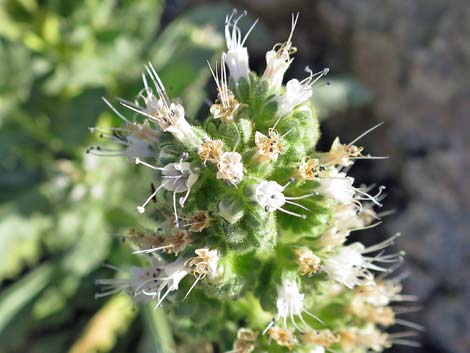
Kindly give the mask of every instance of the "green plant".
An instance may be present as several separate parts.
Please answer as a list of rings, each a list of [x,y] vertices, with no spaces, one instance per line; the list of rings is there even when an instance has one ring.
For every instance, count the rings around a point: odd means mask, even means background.
[[[173,333],[164,336],[169,343],[174,337],[181,345],[212,341],[223,350],[240,353],[294,350],[298,352],[379,352],[395,344],[414,345],[407,338],[414,332],[387,334],[383,329],[396,324],[417,327],[398,318],[389,304],[411,298],[400,294],[401,287],[398,279],[388,279],[376,273],[388,274],[387,264],[400,263],[402,253],[385,254],[384,249],[393,243],[397,235],[369,248],[360,243],[345,244],[350,232],[370,227],[380,216],[373,209],[380,204],[382,188],[374,195],[371,188],[353,186],[354,179],[345,173],[357,160],[379,158],[363,154],[363,148],[356,145],[357,141],[376,126],[346,145],[336,138],[328,152],[315,150],[319,135],[317,116],[310,100],[319,80],[328,73],[328,68],[315,73],[308,69],[304,80],[292,79],[283,87],[283,79],[296,51],[292,41],[298,15],[292,18],[292,30],[286,42],[278,44],[266,53],[267,66],[262,76],[250,71],[245,42],[254,25],[243,36],[238,24],[242,17],[233,12],[225,22],[226,50],[212,72],[219,93],[202,124],[188,118],[183,103],[170,97],[163,84],[171,78],[161,79],[151,63],[147,64],[143,76],[143,88],[134,101],[119,99],[119,108],[104,100],[123,123],[120,127],[98,126],[93,131],[110,141],[90,149],[92,155],[123,155],[131,162],[145,167],[152,178],[153,190],[135,211],[149,215],[154,225],[133,229],[120,237],[143,259],[125,274],[119,268],[116,277],[97,280],[101,288],[98,297],[126,292],[138,302],[148,302],[156,308],[164,307]],[[160,351],[172,350],[171,342],[165,348],[160,344]],[[124,148],[115,150],[108,143],[116,143]],[[167,328],[163,315],[159,325]]]

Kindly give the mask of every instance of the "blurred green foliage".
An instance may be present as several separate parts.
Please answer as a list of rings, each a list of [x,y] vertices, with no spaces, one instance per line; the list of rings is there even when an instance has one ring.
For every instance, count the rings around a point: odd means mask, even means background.
[[[216,25],[220,26],[228,9],[220,6],[192,10],[160,29],[160,22],[163,6],[161,1],[145,0],[133,1],[93,0],[77,1],[1,0],[0,6],[0,161],[0,352],[59,352],[126,351],[129,343],[125,338],[116,346],[116,335],[126,329],[142,339],[141,352],[168,351],[173,345],[165,334],[165,318],[162,312],[150,310],[139,320],[134,320],[136,307],[124,299],[94,300],[93,279],[110,274],[101,264],[126,262],[125,253],[112,235],[139,223],[135,211],[135,200],[149,189],[149,182],[122,158],[98,158],[85,153],[87,147],[95,142],[87,127],[116,125],[116,120],[103,103],[100,97],[134,97],[141,88],[140,76],[144,63],[149,59],[157,67],[172,96],[181,97],[190,115],[195,115],[205,100],[204,88],[209,77],[206,63],[221,49],[223,42]],[[137,193],[128,186],[136,184],[143,185]],[[220,18],[219,24],[212,22],[212,18]],[[168,339],[155,340],[163,335]]]

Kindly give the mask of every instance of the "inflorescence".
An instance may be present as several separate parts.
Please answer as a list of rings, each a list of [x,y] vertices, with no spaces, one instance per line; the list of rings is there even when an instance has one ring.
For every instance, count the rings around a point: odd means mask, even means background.
[[[131,162],[149,169],[156,187],[136,208],[138,213],[156,215],[157,229],[133,229],[122,237],[142,259],[142,265],[125,270],[115,268],[120,274],[115,278],[98,280],[101,290],[97,297],[126,292],[137,301],[152,302],[155,307],[164,306],[177,328],[176,335],[190,330],[191,336],[210,339],[220,336],[222,345],[228,346],[223,337],[232,337],[233,347],[225,347],[227,351],[235,353],[296,351],[303,352],[380,352],[394,344],[415,345],[413,338],[420,326],[398,317],[410,311],[399,303],[416,300],[413,296],[401,295],[400,275],[392,275],[402,260],[403,253],[387,253],[398,234],[372,246],[348,242],[349,233],[378,225],[384,213],[376,213],[375,208],[382,206],[383,187],[355,186],[355,179],[347,174],[357,160],[383,158],[368,155],[357,142],[380,125],[375,126],[350,143],[334,140],[328,152],[314,150],[319,137],[318,122],[310,99],[329,70],[325,68],[316,73],[306,67],[307,78],[291,79],[283,86],[285,73],[292,63],[297,49],[292,43],[299,15],[292,16],[292,29],[285,42],[277,44],[266,53],[266,69],[260,77],[250,70],[246,42],[256,23],[243,35],[238,25],[245,14],[237,15],[235,10],[225,21],[226,51],[221,54],[220,64],[209,66],[218,92],[202,126],[186,116],[183,104],[169,96],[155,68],[149,62],[142,76],[143,88],[134,101],[119,100],[120,109],[104,98],[105,103],[124,122],[121,127],[105,130],[96,127],[91,130],[123,148],[94,147],[89,152],[98,155],[123,155]],[[407,328],[387,334],[386,329],[394,325]],[[194,323],[185,326],[177,323],[182,316]]]

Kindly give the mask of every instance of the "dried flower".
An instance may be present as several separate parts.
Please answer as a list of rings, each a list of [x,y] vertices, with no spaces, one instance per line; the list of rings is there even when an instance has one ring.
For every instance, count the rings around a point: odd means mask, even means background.
[[[321,261],[319,257],[315,255],[312,250],[307,249],[303,248],[296,251],[297,258],[297,262],[299,267],[299,271],[301,275],[306,275],[310,276],[318,272],[320,268]]]
[[[199,156],[204,162],[205,163],[208,161],[214,163],[218,163],[219,160],[222,154],[223,141],[219,140],[205,140],[199,147],[198,152]]]
[[[287,329],[283,328],[275,327],[271,327],[267,332],[268,336],[275,341],[278,345],[287,347],[287,348],[291,349],[296,345],[298,344],[298,339],[294,336],[293,332]]]
[[[218,93],[218,97],[216,101],[210,108],[210,112],[214,117],[214,119],[221,119],[225,123],[231,123],[235,121],[235,117],[238,112],[243,106],[237,100],[232,92],[228,87],[227,78],[225,67],[224,56],[222,56],[222,60],[220,72],[220,77],[216,67],[215,73],[209,65],[212,74],[217,86]]]
[[[276,44],[271,51],[266,52],[266,62],[267,66],[265,70],[263,75],[263,79],[267,79],[274,88],[278,88],[281,87],[283,79],[285,73],[289,67],[293,60],[290,55],[294,54],[298,49],[292,46],[292,38],[298,19],[298,13],[296,16],[292,15],[292,20],[291,31],[288,38],[286,42]]]
[[[218,162],[217,167],[217,178],[220,179],[226,180],[232,184],[238,184],[243,178],[243,168],[242,157],[239,153],[235,152],[224,152],[221,156]]]
[[[255,348],[255,342],[257,338],[257,334],[253,331],[249,329],[244,328],[240,328],[237,333],[237,338],[233,345],[233,349],[227,353],[252,353]]]
[[[329,330],[323,330],[319,331],[313,330],[309,330],[305,332],[302,338],[305,343],[310,344],[319,345],[319,346],[328,348],[339,341],[339,337]]]
[[[263,134],[258,131],[255,134],[255,143],[257,147],[257,151],[255,157],[259,162],[272,161],[277,161],[278,157],[284,150],[280,137],[278,133],[274,128],[270,128],[268,132],[268,136]]]
[[[319,159],[311,159],[309,158],[300,165],[299,164],[297,175],[300,180],[315,180],[319,177],[320,167],[320,163]]]

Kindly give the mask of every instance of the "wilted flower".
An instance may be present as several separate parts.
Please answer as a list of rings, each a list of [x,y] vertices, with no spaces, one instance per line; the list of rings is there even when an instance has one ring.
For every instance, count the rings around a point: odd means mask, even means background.
[[[242,157],[239,153],[235,152],[224,152],[221,156],[218,162],[217,167],[217,178],[220,179],[226,180],[232,184],[236,184],[240,182],[243,178],[243,168]]]
[[[308,159],[304,161],[300,164],[298,168],[297,175],[300,180],[315,180],[319,178],[320,168],[320,162],[318,159],[314,159],[308,158]]]
[[[385,349],[390,348],[392,345],[389,334],[380,331],[372,326],[370,326],[364,329],[353,328],[347,329],[340,331],[340,336],[339,343],[342,349],[343,349],[347,352],[350,352],[359,347],[376,352],[381,352]]]
[[[102,156],[123,156],[127,157],[129,161],[134,161],[135,158],[140,158],[144,159],[152,156],[154,152],[153,145],[159,139],[159,132],[150,126],[148,122],[139,123],[135,121],[130,121],[123,115],[107,100],[104,97],[103,100],[111,109],[115,113],[124,121],[124,127],[108,129],[96,128],[90,128],[90,132],[97,133],[100,138],[106,139],[120,146],[124,146],[124,149],[114,149],[98,146],[90,148],[87,152]]]
[[[298,20],[299,14],[295,15],[292,15],[292,20],[291,31],[288,38],[286,42],[276,44],[271,51],[266,52],[266,62],[267,66],[264,72],[263,78],[268,80],[273,87],[277,88],[281,87],[285,72],[286,72],[293,60],[290,55],[294,54],[298,49],[292,46],[292,37]]]
[[[237,100],[232,92],[228,87],[227,78],[225,67],[224,56],[222,56],[222,61],[220,71],[220,77],[216,67],[215,73],[209,65],[209,67],[216,83],[218,92],[218,97],[215,103],[210,107],[210,111],[214,118],[215,119],[221,119],[225,123],[231,123],[235,121],[235,117],[238,112],[243,106]]]
[[[240,328],[237,333],[237,338],[233,345],[233,349],[227,353],[252,353],[255,348],[255,342],[257,338],[257,334],[253,331],[249,329],[244,328]]]
[[[267,332],[268,336],[275,341],[278,345],[288,347],[286,348],[292,349],[297,343],[298,345],[298,339],[296,338],[291,330],[284,328],[275,327],[271,327]]]
[[[257,147],[255,158],[256,159],[261,162],[270,161],[277,161],[278,157],[284,150],[284,148],[281,141],[281,137],[275,129],[271,128],[268,132],[268,137],[256,130],[255,137],[255,143]]]
[[[199,146],[198,151],[199,156],[204,162],[208,161],[214,163],[218,163],[219,160],[223,152],[222,153],[223,142],[220,140],[210,140],[210,139],[205,141]]]
[[[329,348],[334,344],[339,341],[339,337],[332,332],[333,331],[327,330],[323,330],[319,331],[313,330],[309,330],[304,333],[302,338],[305,343],[310,344],[317,345],[323,347]]]
[[[217,250],[210,250],[206,248],[196,249],[195,252],[197,256],[193,258],[189,261],[189,266],[191,269],[193,274],[198,278],[203,278],[207,275],[214,276],[217,270],[217,265],[219,258]]]
[[[303,248],[296,251],[297,258],[297,262],[299,267],[299,271],[301,275],[306,275],[310,276],[316,273],[320,270],[321,259],[317,256],[312,251],[308,249]]]

